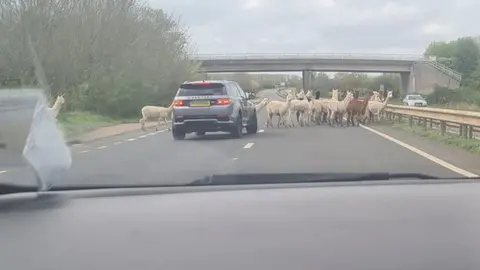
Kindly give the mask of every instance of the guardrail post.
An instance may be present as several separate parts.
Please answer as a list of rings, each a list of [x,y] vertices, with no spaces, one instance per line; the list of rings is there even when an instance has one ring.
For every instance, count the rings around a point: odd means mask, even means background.
[[[427,118],[423,118],[423,127],[425,131],[427,128]]]
[[[429,124],[430,122],[430,128],[433,128],[433,119],[430,118]]]
[[[409,116],[409,125],[410,127],[413,126],[413,116]]]
[[[446,129],[446,125],[445,121],[440,121],[440,127],[442,136],[445,135]]]
[[[468,139],[473,139],[473,131],[474,127],[472,126],[468,126]]]
[[[465,125],[461,124],[459,126],[459,136],[462,137],[464,136],[464,126]]]

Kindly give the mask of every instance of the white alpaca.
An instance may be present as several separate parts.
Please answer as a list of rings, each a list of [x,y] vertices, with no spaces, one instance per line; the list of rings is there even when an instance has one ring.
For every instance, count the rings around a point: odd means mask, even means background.
[[[161,121],[163,120],[168,130],[171,130],[170,126],[168,125],[167,121],[171,116],[171,115],[173,108],[174,103],[172,101],[172,103],[169,107],[151,106],[144,106],[141,110],[142,117],[139,121],[141,125],[141,129],[145,131],[145,122],[150,119],[153,119],[158,120],[156,127],[156,130],[158,130]]]
[[[393,97],[393,91],[388,91],[387,96],[387,97],[383,102],[379,101],[375,101],[377,100],[368,103],[368,107],[367,108],[366,113],[368,112],[371,117],[370,116],[370,120],[372,123],[375,119],[379,119],[381,114],[384,110],[386,106],[388,103],[389,99]]]
[[[264,98],[260,103],[256,104],[255,103],[255,108],[257,113],[263,109],[267,104],[269,101],[269,99],[268,98]]]
[[[277,128],[279,128],[281,120],[286,129],[286,126],[287,128],[286,122],[290,117],[289,113],[290,103],[294,97],[291,95],[287,95],[286,100],[285,102],[281,101],[271,101],[266,105],[268,119],[267,120],[266,127],[273,127],[273,123],[272,122],[273,115],[277,115],[279,117],[277,125]]]
[[[378,102],[382,101],[380,99],[380,95],[378,91],[374,91],[372,92],[373,94],[370,99],[370,101],[380,101]]]
[[[54,119],[56,119],[57,115],[58,115],[60,110],[62,106],[65,102],[63,95],[58,95],[54,104],[51,108],[48,108],[48,110],[51,114]]]
[[[301,89],[299,93],[295,95],[296,99],[294,98],[291,102],[290,107],[290,118],[288,119],[289,123],[290,126],[294,126],[293,121],[291,117],[297,117],[297,111],[299,114],[297,119],[300,126],[304,126],[306,122],[305,118],[309,117],[308,116],[309,108],[311,107],[308,103],[307,98],[311,98],[313,93],[309,90],[306,95],[303,89]]]
[[[328,113],[328,104],[329,100],[337,100],[338,102],[338,91],[333,89],[332,93],[332,97],[331,99],[321,98],[317,100],[318,99],[312,99],[313,106],[312,111],[311,120],[316,123],[319,124],[321,123],[323,115]]]
[[[340,123],[343,127],[343,115],[345,114],[348,104],[353,98],[353,92],[351,91],[347,91],[347,95],[345,97],[342,101],[338,101],[334,103],[332,102],[329,107],[330,113],[329,122],[332,127],[336,116],[338,115],[339,117]]]

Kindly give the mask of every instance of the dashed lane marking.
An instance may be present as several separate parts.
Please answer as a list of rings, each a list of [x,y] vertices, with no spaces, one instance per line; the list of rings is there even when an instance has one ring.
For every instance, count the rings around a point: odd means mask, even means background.
[[[380,136],[401,146],[408,149],[413,152],[435,163],[463,176],[468,177],[479,177],[478,175],[455,166],[441,159],[427,153],[421,150],[403,142],[390,136],[369,127],[363,125],[359,125],[363,128]]]
[[[0,174],[6,173],[8,171],[6,170],[0,170]]]
[[[255,143],[248,143],[243,147],[246,149],[252,148],[254,144]]]
[[[265,131],[262,129],[257,132],[262,133]]]
[[[232,160],[239,160],[237,159],[239,158],[236,157],[232,158]]]
[[[114,145],[119,145],[125,142],[129,142],[134,141],[138,139],[146,138],[148,136],[152,136],[169,130],[165,129],[165,130],[161,130],[153,132],[148,133],[134,138],[125,139],[122,141],[118,141],[111,143]],[[86,153],[96,149],[103,149],[108,147],[108,145],[105,145],[101,146],[95,147],[92,149],[79,151],[78,153]]]

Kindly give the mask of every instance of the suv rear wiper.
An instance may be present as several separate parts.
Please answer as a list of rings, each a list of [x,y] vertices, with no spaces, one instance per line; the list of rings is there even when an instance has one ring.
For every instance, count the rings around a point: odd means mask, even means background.
[[[274,173],[270,174],[221,174],[208,176],[194,181],[186,186],[219,185],[240,185],[263,184],[301,183],[337,182],[370,181],[385,181],[393,179],[443,179],[438,177],[426,174],[414,173],[279,173],[277,174]]]

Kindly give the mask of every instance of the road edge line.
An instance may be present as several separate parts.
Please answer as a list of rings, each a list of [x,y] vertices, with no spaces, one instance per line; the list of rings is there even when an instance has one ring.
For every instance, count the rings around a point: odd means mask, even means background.
[[[359,125],[364,129],[384,138],[401,146],[427,159],[433,162],[458,174],[462,175],[466,177],[479,177],[479,175],[473,173],[466,170],[460,168],[443,160],[425,152],[415,147],[401,141],[390,136],[386,134],[369,127],[363,125]]]
[[[135,132],[140,130],[141,129],[137,130],[131,130],[117,133],[108,135],[85,140],[77,139],[68,140],[67,143],[69,145],[77,145],[86,144],[98,141],[103,139],[107,139],[122,135],[124,135]],[[165,127],[165,123],[161,123],[159,127]],[[155,127],[156,125],[157,124],[152,124],[149,128]],[[171,124],[171,120],[170,120],[166,122],[169,124]],[[110,126],[106,126],[104,127],[108,127]],[[83,135],[78,135],[81,136]]]

